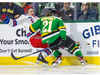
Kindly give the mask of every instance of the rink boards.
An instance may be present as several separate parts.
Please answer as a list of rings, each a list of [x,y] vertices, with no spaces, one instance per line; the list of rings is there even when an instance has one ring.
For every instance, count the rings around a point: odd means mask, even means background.
[[[37,56],[33,56],[35,57],[26,57],[22,59],[16,60],[12,59],[14,58],[8,57],[0,57],[0,65],[36,65],[35,62],[36,62]],[[80,63],[75,56],[62,56],[62,60],[63,60],[61,64],[59,65],[82,65]],[[92,56],[94,57],[90,56],[86,56],[84,57],[87,61],[88,59],[88,64],[100,65],[100,57],[98,56]],[[53,57],[47,57],[46,60],[50,63],[47,65],[52,65],[52,62],[56,59]]]
[[[0,27],[0,65],[29,65],[31,64],[26,62],[31,62],[35,63],[38,55],[38,53],[22,59],[18,60],[14,60],[11,56],[11,51],[13,51],[15,56],[18,57],[26,55],[38,50],[42,50],[41,49],[37,49],[32,47],[31,46],[27,40],[26,36],[26,32],[23,26],[21,25],[22,26],[13,27],[15,28],[10,27],[5,24],[1,24]],[[98,22],[89,22],[85,23],[79,22],[81,23],[65,23],[65,25],[67,29],[67,35],[69,35],[74,41],[75,39],[75,42],[81,46],[81,50],[84,56],[84,57],[88,62],[88,64],[93,64],[100,65],[100,23]],[[59,50],[63,53],[62,57],[63,61],[61,65],[80,65],[80,64],[76,57],[75,56],[70,54],[66,51],[62,49]],[[52,63],[55,59],[52,54],[50,56],[45,59],[49,62],[49,65],[53,64]]]

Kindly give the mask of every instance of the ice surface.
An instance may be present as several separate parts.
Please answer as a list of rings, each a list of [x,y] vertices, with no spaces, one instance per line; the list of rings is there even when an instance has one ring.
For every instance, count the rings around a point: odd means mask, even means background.
[[[50,65],[45,66],[41,65],[37,65],[34,63],[32,64],[32,62],[24,62],[26,63],[30,63],[31,65],[0,65],[0,74],[94,74],[92,75],[96,74],[100,75],[100,66],[92,65],[80,66],[82,65],[78,66],[80,65],[76,66],[78,65],[70,66],[59,66],[53,67]]]

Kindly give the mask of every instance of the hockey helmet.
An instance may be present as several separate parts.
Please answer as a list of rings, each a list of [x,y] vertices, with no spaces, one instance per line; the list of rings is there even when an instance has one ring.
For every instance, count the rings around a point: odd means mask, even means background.
[[[52,14],[57,14],[57,10],[55,9],[50,9],[46,12],[48,12]]]
[[[24,13],[26,13],[29,8],[33,8],[33,6],[29,5],[27,5],[24,9]]]

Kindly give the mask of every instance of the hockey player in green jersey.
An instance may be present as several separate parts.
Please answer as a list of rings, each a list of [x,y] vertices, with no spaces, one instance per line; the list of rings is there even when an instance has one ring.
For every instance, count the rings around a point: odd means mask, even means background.
[[[61,57],[62,53],[59,51],[57,50],[61,47],[65,47],[65,51],[66,50],[78,57],[78,58],[82,64],[82,65],[87,64],[87,61],[83,59],[83,56],[80,50],[77,45],[70,37],[66,36],[66,27],[65,27],[63,22],[60,18],[56,17],[55,16],[56,10],[51,9],[47,11],[46,16],[47,17],[42,17],[35,22],[35,23],[30,25],[30,31],[33,32],[34,32],[39,29],[41,30],[41,36],[43,45],[44,44],[49,44],[49,46],[51,49],[52,51],[53,49],[53,54],[56,58],[56,60],[51,64],[54,66],[58,65],[58,64],[62,63],[62,61]]]

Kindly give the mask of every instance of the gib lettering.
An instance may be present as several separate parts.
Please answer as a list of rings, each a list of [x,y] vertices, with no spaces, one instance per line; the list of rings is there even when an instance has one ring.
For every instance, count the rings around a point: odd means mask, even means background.
[[[88,28],[90,29],[85,29],[82,34],[85,39],[88,39],[92,37],[93,36],[94,36],[100,35],[100,25],[97,25],[93,27]],[[93,39],[92,42],[92,47],[96,47],[94,46],[100,47],[100,38],[99,40]],[[98,37],[99,37],[100,36],[98,36]]]
[[[100,25],[97,25],[93,27],[88,28],[90,29],[85,29],[82,34],[85,39],[87,39],[91,37],[92,36],[94,36],[100,34]]]

